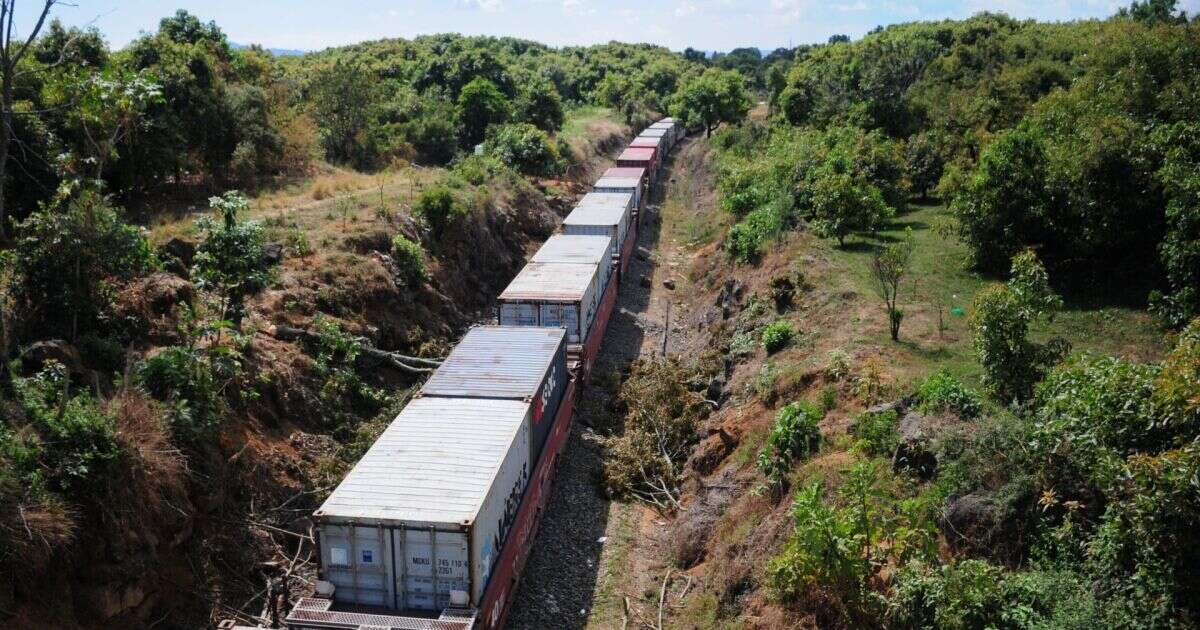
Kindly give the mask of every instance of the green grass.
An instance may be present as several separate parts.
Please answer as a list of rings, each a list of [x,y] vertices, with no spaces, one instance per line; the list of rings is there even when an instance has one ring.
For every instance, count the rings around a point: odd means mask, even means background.
[[[587,133],[590,124],[600,121],[610,121],[619,124],[612,110],[608,108],[596,106],[583,106],[567,110],[564,122],[559,134],[567,142],[583,138]]]
[[[948,225],[951,218],[949,210],[939,205],[914,205],[911,210],[874,236],[859,235],[848,240],[845,248],[839,249],[830,241],[824,242],[833,260],[846,270],[844,279],[865,299],[874,303],[879,301],[874,291],[869,266],[876,246],[903,238],[905,228],[912,227],[915,247],[909,273],[901,290],[900,302],[907,315],[901,330],[901,343],[906,350],[905,372],[914,377],[942,368],[975,386],[981,373],[974,355],[967,321],[975,294],[993,280],[966,269],[967,245],[937,227]],[[1058,335],[1071,342],[1074,351],[1127,357],[1138,360],[1157,360],[1164,353],[1163,333],[1152,316],[1144,311],[1128,307],[1111,306],[1095,309],[1074,308],[1063,311],[1051,322],[1034,326],[1033,338],[1042,340]],[[861,327],[854,345],[891,345],[885,328]],[[940,306],[946,329],[942,338],[937,333],[937,311]],[[951,314],[955,308],[961,309],[962,316]]]

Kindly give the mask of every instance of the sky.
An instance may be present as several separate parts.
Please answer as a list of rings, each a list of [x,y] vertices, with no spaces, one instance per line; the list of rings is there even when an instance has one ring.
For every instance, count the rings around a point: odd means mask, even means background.
[[[767,49],[823,41],[835,33],[859,37],[876,26],[909,21],[967,17],[982,10],[1001,11],[1015,17],[1054,21],[1108,16],[1127,3],[1108,0],[849,0],[439,0],[224,0],[163,2],[154,0],[72,0],[73,6],[56,6],[53,14],[69,25],[95,25],[114,48],[122,47],[142,32],[155,30],[159,19],[181,7],[205,20],[215,20],[233,42],[279,48],[311,50],[374,39],[446,32],[516,36],[557,46],[601,43],[613,40],[656,43],[674,49],[728,50],[745,45]],[[18,0],[17,8],[27,30],[39,0]],[[1190,14],[1200,11],[1200,0],[1182,0],[1179,6]]]

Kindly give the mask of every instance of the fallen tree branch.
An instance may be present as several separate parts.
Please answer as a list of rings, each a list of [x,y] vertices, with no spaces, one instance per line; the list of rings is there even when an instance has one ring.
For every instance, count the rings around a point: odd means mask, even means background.
[[[386,363],[404,371],[412,373],[431,373],[440,365],[442,361],[411,356],[379,349],[369,345],[364,338],[356,338],[362,355]],[[281,324],[277,324],[268,328],[265,333],[274,338],[284,341],[293,341],[301,339],[317,340],[320,336],[307,329],[298,328]]]

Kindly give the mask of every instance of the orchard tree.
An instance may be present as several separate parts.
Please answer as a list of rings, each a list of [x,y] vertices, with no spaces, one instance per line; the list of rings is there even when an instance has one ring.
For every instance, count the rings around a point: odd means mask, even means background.
[[[1176,328],[1182,327],[1191,319],[1200,315],[1200,124],[1193,122],[1183,122],[1156,130],[1153,141],[1165,150],[1165,161],[1156,176],[1167,194],[1166,217],[1167,229],[1159,248],[1160,259],[1166,273],[1169,289],[1166,294],[1152,294],[1152,306],[1169,325]]]
[[[737,123],[744,119],[752,104],[743,77],[735,71],[709,68],[701,75],[687,82],[675,96],[672,112],[691,127],[703,127],[707,136],[711,136],[711,132],[722,123]]]
[[[532,124],[544,131],[553,133],[561,128],[565,118],[561,97],[552,83],[543,79],[531,81],[521,92],[516,107],[518,120]]]
[[[808,186],[809,200],[811,204],[811,223],[818,236],[837,238],[839,246],[844,246],[846,236],[857,231],[875,231],[885,221],[894,216],[895,210],[887,204],[880,189],[869,182],[849,173],[828,172],[817,176]]]
[[[974,348],[984,371],[983,382],[986,389],[1000,401],[1022,403],[1029,399],[1037,383],[1041,381],[1048,371],[1067,354],[1070,345],[1064,340],[1056,338],[1043,345],[1028,340],[1029,327],[1039,319],[1052,319],[1054,314],[1062,305],[1061,299],[1050,288],[1046,271],[1033,251],[1027,250],[1012,258],[1011,279],[1006,284],[993,284],[976,295],[970,320],[974,336]]]
[[[458,109],[459,121],[462,132],[461,138],[465,146],[471,147],[479,143],[484,139],[488,126],[506,122],[510,113],[510,105],[508,99],[494,83],[479,76],[464,87],[458,99]]]
[[[910,137],[905,145],[905,151],[906,173],[913,190],[919,194],[922,199],[928,199],[929,193],[939,182],[946,164],[935,135],[928,132],[921,132]]]
[[[874,253],[870,267],[876,293],[884,301],[888,316],[891,339],[895,342],[899,340],[900,327],[904,314],[897,304],[903,280],[909,269],[914,248],[914,242],[911,228],[906,228],[905,235],[902,241],[884,245]]]
[[[332,65],[317,72],[310,82],[309,97],[326,155],[330,160],[360,162],[364,161],[364,142],[371,120],[371,111],[377,100],[376,84],[369,72],[360,65],[343,62],[339,59]]]

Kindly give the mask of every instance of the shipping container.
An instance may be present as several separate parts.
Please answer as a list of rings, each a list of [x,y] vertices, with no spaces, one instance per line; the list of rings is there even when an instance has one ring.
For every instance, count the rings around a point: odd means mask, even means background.
[[[424,397],[508,399],[533,402],[530,458],[537,462],[549,435],[568,381],[566,331],[561,328],[547,328],[500,326],[479,326],[469,330],[422,387],[420,395]]]
[[[615,248],[621,268],[627,267],[628,260],[625,250],[627,245],[636,240],[636,234],[631,235],[633,207],[633,195],[628,193],[589,193],[582,198],[575,208],[563,221],[563,231],[567,234],[595,234],[612,236],[615,240]]]
[[[600,265],[564,263],[528,263],[499,296],[499,324],[506,326],[566,327],[568,344],[583,344],[595,319],[602,295],[599,291]]]
[[[650,148],[643,148],[631,147],[624,150],[618,157],[616,161],[617,167],[622,167],[641,168],[646,169],[649,180],[654,182],[657,171],[657,164],[655,160],[656,149]]]
[[[677,139],[677,135],[673,123],[654,123],[643,132],[643,134],[653,131],[662,131],[666,132],[664,138],[667,143],[667,149],[671,150],[674,146]]]
[[[533,402],[500,399],[420,397],[406,406],[313,516],[319,533],[321,579],[334,585],[334,605],[379,607],[387,610],[436,612],[451,607],[478,607],[509,530],[514,521],[535,463],[529,450]]]
[[[607,170],[593,185],[593,192],[630,193],[634,195],[634,208],[635,212],[643,206],[647,190],[645,172],[644,168],[614,167]]]
[[[549,237],[531,258],[529,262],[546,263],[568,263],[597,265],[599,269],[598,293],[603,294],[613,277],[613,261],[617,254],[615,247],[615,239],[606,235],[571,235],[557,234]]]

